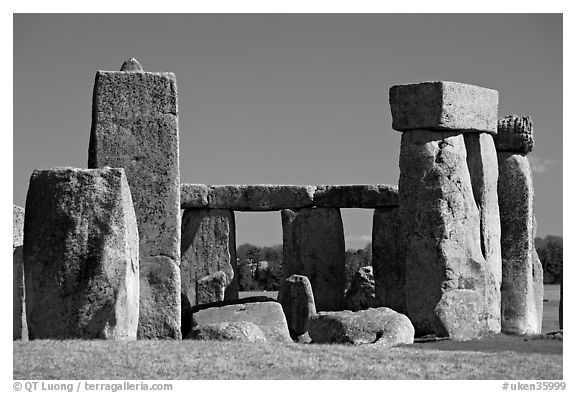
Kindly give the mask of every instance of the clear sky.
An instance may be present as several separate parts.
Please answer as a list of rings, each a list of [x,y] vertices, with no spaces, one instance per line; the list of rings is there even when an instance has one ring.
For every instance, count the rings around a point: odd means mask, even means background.
[[[400,134],[392,129],[387,90],[393,85],[430,80],[446,80],[469,83],[500,91],[499,117],[509,114],[530,115],[534,122],[535,148],[529,157],[533,166],[538,236],[562,235],[562,14],[554,14],[216,14],[144,15],[52,14],[20,14],[14,16],[14,57],[13,198],[16,205],[23,206],[32,169],[62,166],[86,167],[91,117],[91,97],[96,70],[119,70],[124,59],[135,56],[147,71],[170,71],[176,73],[179,95],[180,160],[181,182],[215,184],[329,184],[398,183]],[[248,242],[263,245],[282,243],[280,212],[264,213],[237,213],[237,244]],[[362,247],[370,238],[372,219],[370,211],[342,209],[348,247]]]

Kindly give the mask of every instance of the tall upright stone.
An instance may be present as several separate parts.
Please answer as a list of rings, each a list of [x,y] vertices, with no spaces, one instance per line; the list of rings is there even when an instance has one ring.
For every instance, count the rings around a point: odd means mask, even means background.
[[[281,211],[283,234],[283,279],[287,278],[294,274],[307,276],[312,287],[317,311],[333,311],[342,310],[345,304],[345,250],[343,226],[339,208],[304,208],[296,210],[286,209]]]
[[[502,332],[512,334],[539,334],[541,330],[543,305],[543,278],[542,267],[535,249],[534,241],[536,229],[536,222],[534,216],[534,194],[532,174],[527,155],[533,148],[532,125],[530,118],[512,115],[501,119],[498,124],[498,134],[495,138],[499,164],[498,195],[501,225],[502,271]]]
[[[487,309],[488,286],[490,272],[481,250],[481,220],[474,196],[470,173],[467,162],[467,153],[464,137],[466,133],[496,133],[498,95],[497,91],[454,82],[425,82],[417,84],[394,86],[389,90],[394,129],[403,132],[400,157],[399,208],[401,235],[404,240],[406,264],[406,311],[416,330],[417,335],[434,334],[458,340],[472,339],[488,331],[489,319]]]
[[[307,277],[300,275],[292,275],[283,281],[279,289],[277,301],[281,304],[284,314],[286,318],[290,335],[295,340],[308,333],[308,324],[311,317],[316,314],[316,309],[312,287]]]
[[[122,168],[89,169],[57,168],[45,170],[35,170],[31,177],[27,196],[24,232],[24,260],[27,322],[30,339],[96,339],[135,340],[138,326],[139,294],[139,262],[138,229],[129,186]]]
[[[24,225],[24,208],[13,205],[13,340],[27,338],[27,331],[25,314],[23,257],[22,253],[23,249]]]
[[[378,305],[382,307],[387,307],[403,314],[406,314],[406,268],[405,249],[401,232],[401,225],[399,212],[399,208],[379,208],[374,210],[373,218],[372,241],[372,264],[375,283],[375,292]]]
[[[131,59],[123,65],[123,71],[98,71],[95,79],[92,121],[88,164],[90,169],[107,166],[124,168],[132,193],[140,237],[140,315],[138,331],[138,338],[181,338],[180,259],[180,194],[178,113],[176,79],[173,73],[160,73],[144,72],[135,59]]]
[[[191,306],[204,303],[199,301],[196,291],[197,283],[201,280],[220,271],[226,273],[226,287],[224,295],[225,300],[238,299],[238,286],[236,256],[235,223],[234,211],[222,209],[193,208],[184,210],[182,221],[181,273],[182,285],[182,292]]]

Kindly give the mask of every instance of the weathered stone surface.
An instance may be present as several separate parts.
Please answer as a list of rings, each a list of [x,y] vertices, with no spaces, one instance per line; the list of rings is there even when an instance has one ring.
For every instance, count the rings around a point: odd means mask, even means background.
[[[143,72],[143,69],[140,63],[134,58],[131,58],[126,61],[125,61],[121,67],[121,71],[126,72]]]
[[[316,311],[312,287],[307,277],[300,275],[292,275],[282,282],[282,284],[279,289],[278,296],[278,301],[281,305],[286,318],[290,335],[293,339],[298,340],[298,337],[307,333],[308,319],[317,312]]]
[[[92,126],[90,141],[88,167],[95,168],[107,166],[124,168],[132,193],[140,238],[140,312],[138,338],[181,338],[180,314],[181,306],[180,294],[181,290],[179,265],[180,257],[180,208],[179,139],[176,77],[171,73],[97,71],[94,88]]]
[[[378,305],[390,308],[401,313],[406,313],[406,279],[404,239],[401,235],[399,208],[380,208],[374,210],[372,236],[372,263],[375,285],[375,293]]]
[[[378,305],[375,292],[375,283],[372,266],[360,267],[353,278],[350,287],[346,293],[345,297],[346,301],[346,306],[347,310],[356,311],[379,306]]]
[[[181,184],[180,188],[181,194],[180,198],[181,200],[181,209],[194,208],[204,208],[208,206],[208,186],[203,184]]]
[[[541,330],[543,294],[542,268],[534,247],[535,226],[533,200],[534,191],[530,166],[526,156],[512,152],[498,152],[499,169],[498,192],[501,226],[502,272],[502,332],[512,334],[540,334]]]
[[[336,312],[320,312],[310,319],[309,328],[309,334],[314,344],[323,343],[354,344],[377,344],[385,346],[391,346],[401,344],[410,344],[414,342],[414,328],[407,317],[388,308],[381,307],[353,312],[348,310]]]
[[[181,271],[182,291],[192,306],[200,303],[196,290],[197,281],[219,271],[226,273],[227,277],[225,295],[225,299],[236,299],[238,295],[235,234],[235,222],[233,210],[211,209],[186,209],[182,219],[182,243],[180,271]]]
[[[24,258],[27,319],[30,339],[68,339],[73,338],[136,339],[139,302],[139,270],[138,229],[129,186],[122,168],[109,168],[93,170],[66,168],[59,168],[50,170],[35,170],[31,176],[26,203],[26,217],[24,231]]]
[[[323,185],[317,187],[314,196],[314,205],[320,207],[357,208],[374,208],[392,206],[398,206],[398,187],[389,185]]]
[[[486,331],[486,321],[477,317],[483,314],[485,309],[485,297],[477,291],[466,289],[456,289],[444,292],[436,307],[437,316],[443,323],[447,330],[447,334],[452,340],[463,341],[470,340],[478,338],[480,332]]]
[[[281,210],[283,233],[283,277],[286,278],[294,274],[303,275],[309,278],[313,291],[316,309],[326,311],[342,310],[344,306],[345,284],[345,249],[343,228],[340,210],[336,208],[306,208],[298,210]]]
[[[222,271],[218,271],[196,281],[196,304],[203,304],[212,303],[224,301],[227,284],[228,279],[226,273]]]
[[[280,304],[276,302],[254,302],[250,303],[245,303],[229,305],[218,307],[211,307],[196,311],[192,315],[192,328],[199,326],[210,324],[218,324],[224,322],[232,322],[245,321],[250,322],[258,326],[265,334],[267,341],[272,342],[276,341],[285,342],[292,341],[290,337],[286,320]]]
[[[494,139],[497,151],[504,151],[515,152],[523,154],[527,154],[533,150],[533,124],[530,117],[523,117],[515,115],[509,115],[498,121],[498,134],[494,136]]]
[[[235,341],[244,342],[266,342],[267,340],[265,335],[261,329],[256,324],[245,321],[237,321],[235,322],[225,322],[214,324],[199,325],[194,327],[186,337],[187,339],[202,340]]]
[[[13,205],[13,340],[23,339],[27,339],[27,329],[25,313],[24,288],[23,255],[22,256],[24,229],[24,209],[20,207]]]
[[[397,85],[390,88],[389,97],[393,121],[392,128],[399,131],[407,131],[419,129],[430,130],[451,130],[461,132],[488,132],[493,134],[497,132],[498,91],[462,83],[442,81],[432,81],[413,84]]]
[[[241,211],[271,211],[291,208],[295,209],[313,205],[315,186],[283,185],[214,185],[209,187],[208,196],[208,207],[215,208],[229,209]]]
[[[467,162],[470,175],[474,198],[479,211],[480,219],[480,236],[482,253],[486,261],[487,277],[485,298],[488,316],[488,330],[493,333],[501,333],[501,295],[500,290],[502,278],[502,265],[500,239],[501,235],[500,222],[500,215],[498,203],[498,160],[493,137],[486,133],[464,134],[467,153]]]
[[[466,159],[466,150],[463,135],[458,133],[418,130],[403,133],[400,158],[399,200],[400,204],[399,212],[406,253],[406,300],[407,314],[414,325],[418,336],[429,334],[440,336],[450,336],[457,331],[453,318],[445,318],[448,314],[442,310],[441,298],[448,292],[465,289],[477,292],[482,300],[486,291],[487,266],[481,252],[480,237],[480,217],[475,202]],[[475,307],[478,313],[469,316],[487,323],[487,316],[484,307]],[[457,291],[452,296],[451,303],[458,303],[458,295],[464,296],[463,302],[472,298],[468,293]],[[476,334],[481,335],[484,331],[478,330]]]

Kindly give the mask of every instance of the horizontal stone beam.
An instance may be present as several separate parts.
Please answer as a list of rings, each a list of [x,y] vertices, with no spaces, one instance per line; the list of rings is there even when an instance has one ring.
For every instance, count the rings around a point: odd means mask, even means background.
[[[448,130],[463,132],[487,132],[493,134],[497,134],[497,123],[498,91],[477,86],[454,82],[438,81],[392,86],[389,92],[389,97],[393,121],[392,128],[398,131],[406,131],[422,129],[443,131]]]
[[[398,188],[395,186],[379,184],[373,185],[322,185],[318,186],[304,185],[223,185],[181,184],[181,209],[197,208],[226,209],[241,211],[276,211],[284,209],[300,209],[306,207],[364,208],[369,209],[398,206]]]

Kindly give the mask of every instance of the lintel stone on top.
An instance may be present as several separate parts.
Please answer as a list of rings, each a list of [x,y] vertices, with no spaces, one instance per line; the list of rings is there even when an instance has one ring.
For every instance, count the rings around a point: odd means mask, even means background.
[[[208,207],[208,186],[203,184],[188,184],[182,183],[180,189],[181,194],[180,196],[182,209],[191,208],[204,208]]]
[[[375,185],[322,185],[317,187],[314,198],[314,205],[320,207],[358,208],[374,208],[398,206],[398,187],[390,185],[377,184]]]
[[[407,131],[421,129],[447,131],[454,130],[462,133],[469,132],[485,132],[493,134],[497,134],[497,123],[498,91],[473,85],[446,81],[432,81],[413,84],[397,85],[390,87],[389,97],[393,121],[392,128],[398,131]]]
[[[274,211],[288,208],[293,209],[297,209],[312,206],[316,187],[307,185],[260,185],[215,185],[209,186],[208,193],[208,208],[230,209],[240,211]]]

